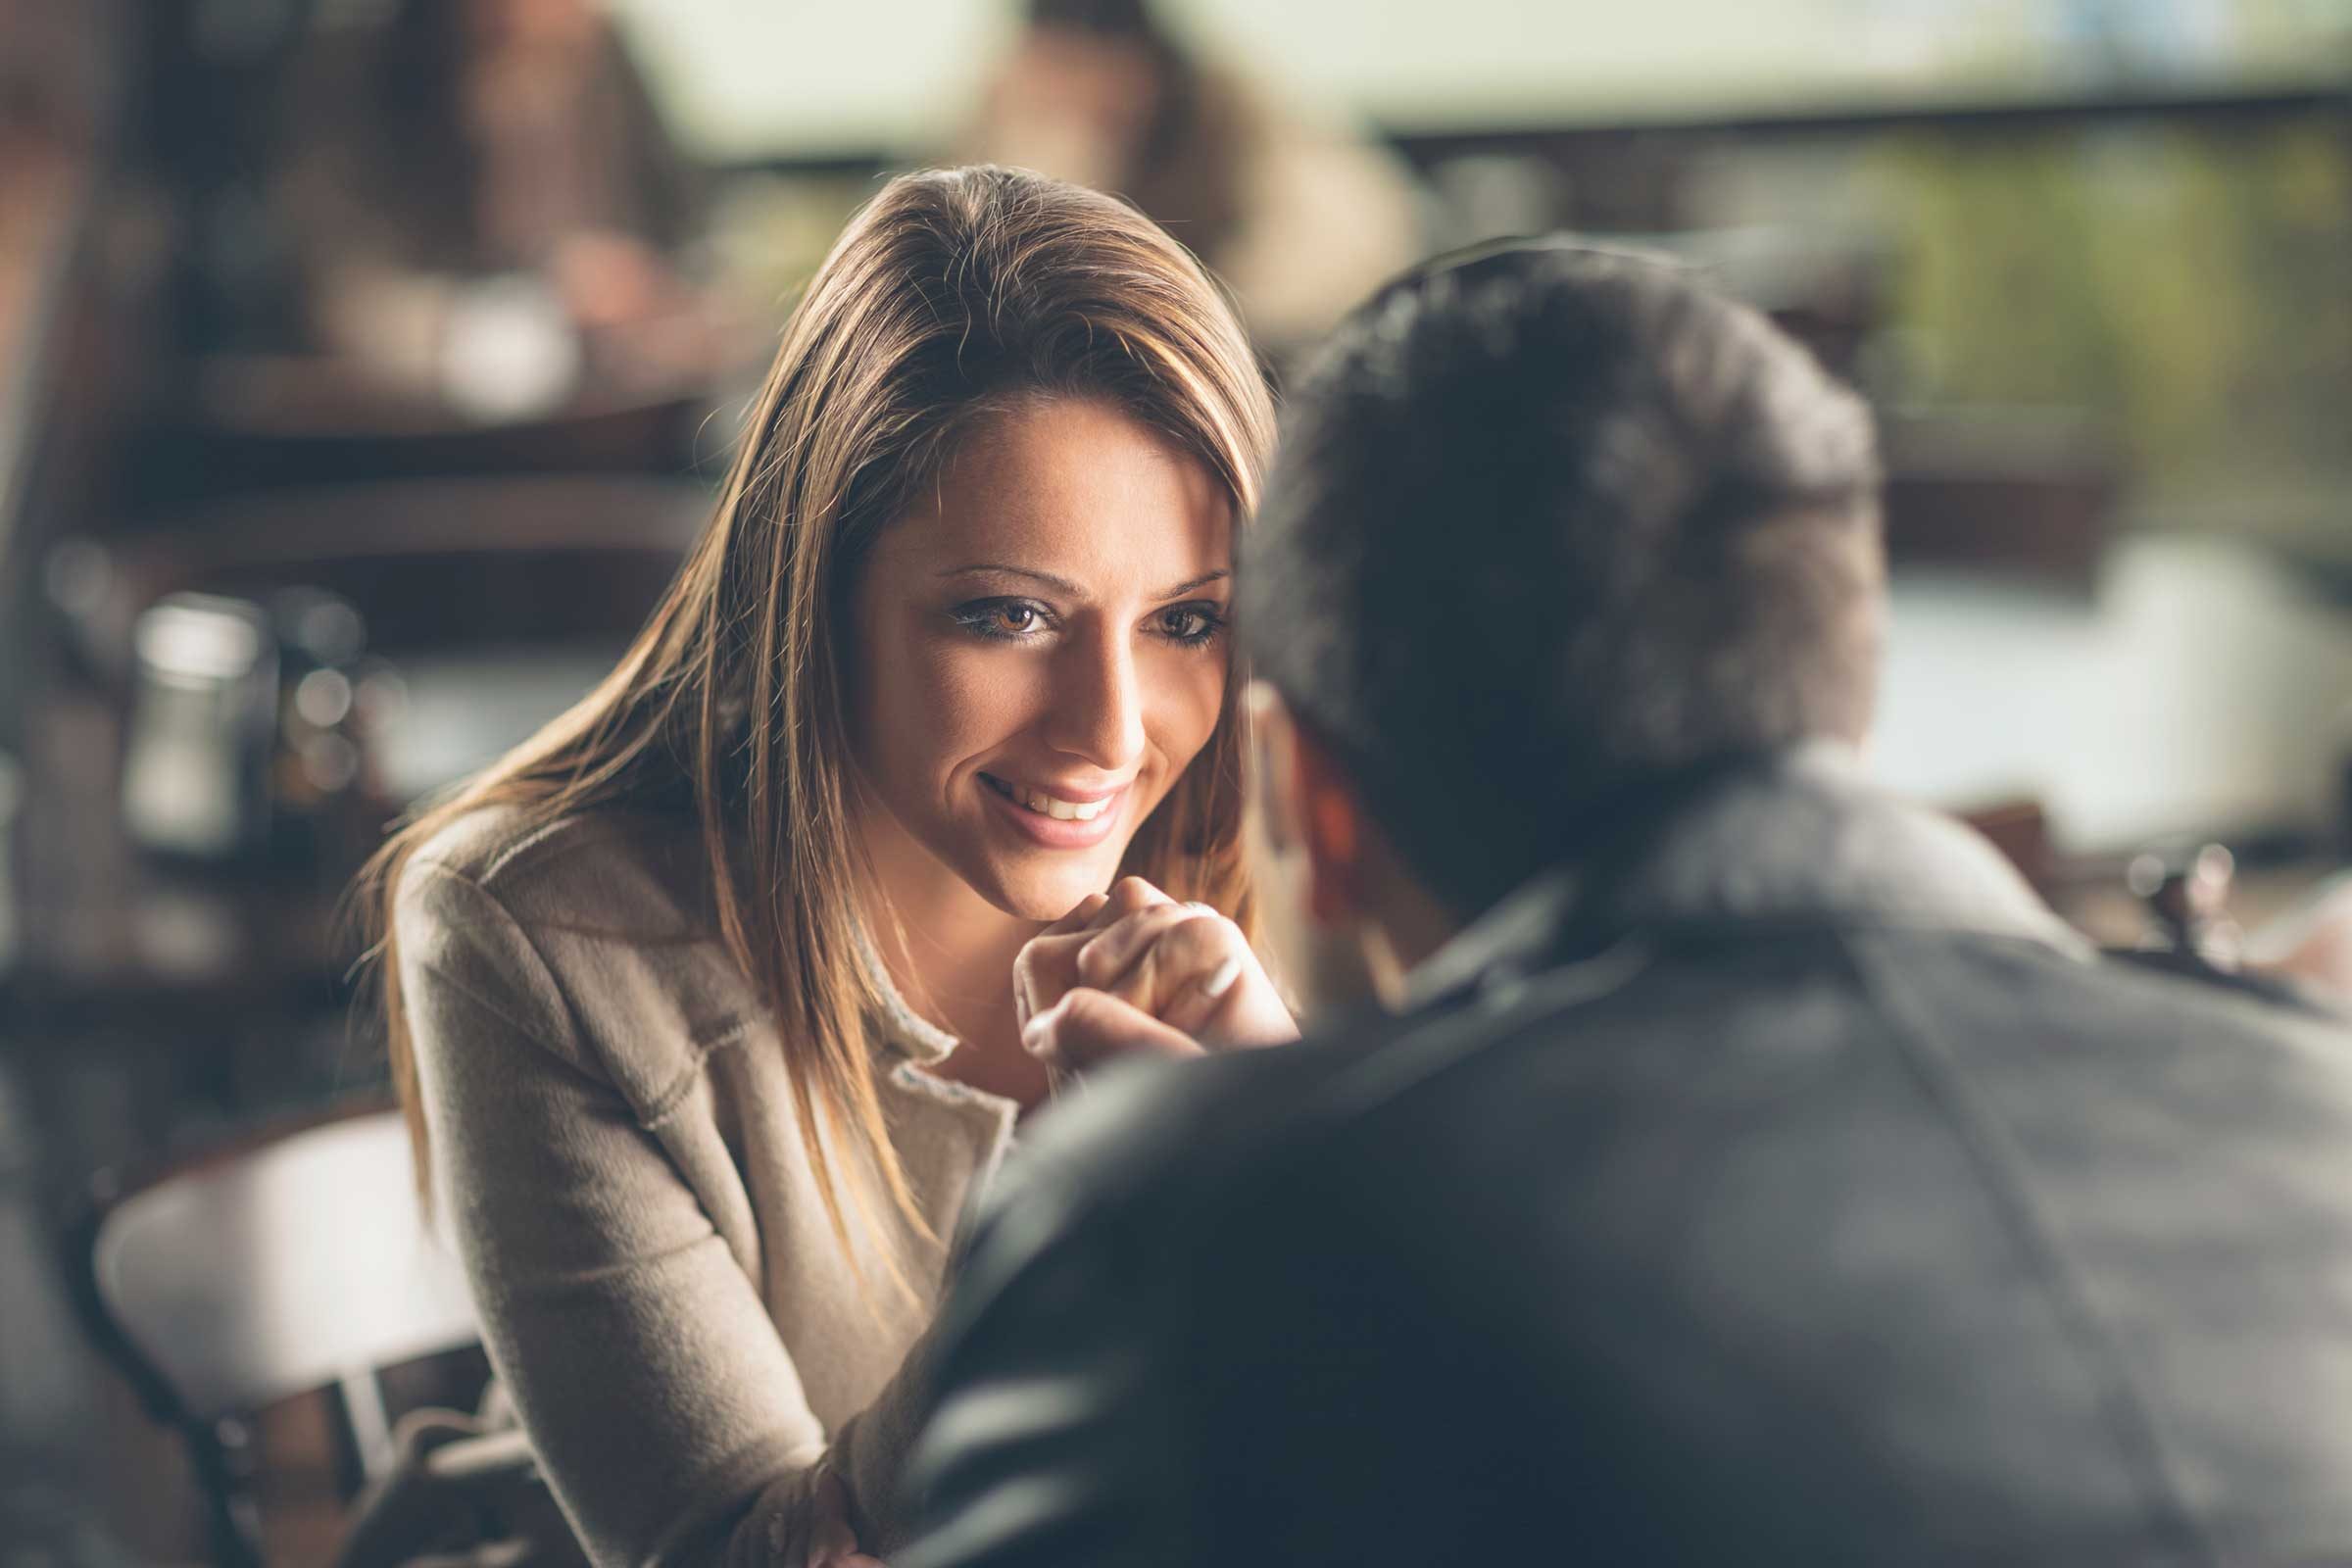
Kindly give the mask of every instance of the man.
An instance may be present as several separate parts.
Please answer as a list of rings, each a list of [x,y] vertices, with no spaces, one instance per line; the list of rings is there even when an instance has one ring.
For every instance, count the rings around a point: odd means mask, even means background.
[[[2343,1034],[2321,1017],[2098,961],[1973,834],[1873,792],[1856,777],[1884,605],[1874,458],[1866,414],[1769,324],[1664,265],[1536,244],[1428,270],[1353,316],[1295,400],[1292,430],[1247,554],[1241,624],[1292,719],[1279,791],[1311,861],[1315,915],[1360,932],[1396,1014],[1336,1024],[1298,1045],[1105,1079],[1045,1124],[989,1207],[941,1328],[937,1405],[915,1477],[929,1530],[895,1568],[1009,1564],[1424,1564],[1432,1562],[2113,1563],[2341,1560],[2352,1555],[2352,1072]],[[1037,1018],[1034,1045],[1066,1060],[1184,1043],[1111,997],[1079,989]]]

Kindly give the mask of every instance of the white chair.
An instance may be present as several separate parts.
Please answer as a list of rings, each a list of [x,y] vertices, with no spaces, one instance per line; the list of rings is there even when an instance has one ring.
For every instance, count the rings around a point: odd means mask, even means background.
[[[103,1339],[158,1417],[183,1430],[212,1512],[215,1556],[223,1564],[254,1565],[262,1560],[243,1452],[243,1417],[275,1401],[326,1387],[337,1391],[363,1473],[373,1482],[389,1470],[395,1450],[377,1371],[476,1343],[478,1337],[467,1292],[454,1258],[420,1220],[406,1131],[397,1112],[374,1109],[247,1142],[112,1199],[89,1231],[87,1283]]]

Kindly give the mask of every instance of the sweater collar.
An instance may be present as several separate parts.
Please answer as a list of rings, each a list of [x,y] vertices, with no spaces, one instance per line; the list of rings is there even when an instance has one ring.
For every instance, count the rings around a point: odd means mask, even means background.
[[[944,1060],[960,1045],[960,1039],[918,1015],[901,994],[860,919],[856,928],[858,960],[880,1004],[879,1036],[881,1045],[920,1066],[930,1066]]]

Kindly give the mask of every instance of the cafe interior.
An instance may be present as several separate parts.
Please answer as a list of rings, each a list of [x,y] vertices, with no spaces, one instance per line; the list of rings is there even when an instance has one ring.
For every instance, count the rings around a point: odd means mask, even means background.
[[[1709,0],[1646,7],[1417,0],[921,0],[891,7],[755,6],[706,0],[0,0],[0,1565],[333,1561],[408,1410],[470,1404],[487,1377],[460,1283],[426,1252],[346,890],[388,824],[535,732],[609,671],[710,514],[742,420],[799,287],[882,174],[939,163],[1002,161],[1118,191],[1171,228],[1230,285],[1276,387],[1351,302],[1419,258],[1492,237],[1552,230],[1683,257],[1775,318],[1871,401],[1883,434],[1892,606],[1872,768],[1889,786],[1972,820],[2102,947],[2352,997],[2352,18],[2338,0]],[[1282,958],[1309,1004],[1348,986],[1346,966],[1295,936]]]

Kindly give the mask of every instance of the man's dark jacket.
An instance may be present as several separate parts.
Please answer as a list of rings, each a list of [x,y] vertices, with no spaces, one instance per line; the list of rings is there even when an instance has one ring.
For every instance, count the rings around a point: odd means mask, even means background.
[[[914,1477],[929,1531],[893,1568],[989,1564],[1872,1563],[2095,1564],[2352,1562],[2352,1037],[2328,1016],[2098,960],[1965,828],[1873,794],[1818,751],[1709,781],[1585,871],[1538,878],[1423,966],[1414,1008],[1289,1048],[1113,1077],[1048,1121],[992,1200],[942,1325],[939,1400]]]

